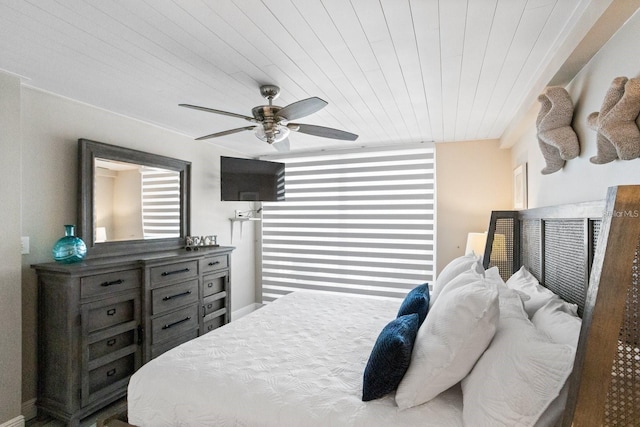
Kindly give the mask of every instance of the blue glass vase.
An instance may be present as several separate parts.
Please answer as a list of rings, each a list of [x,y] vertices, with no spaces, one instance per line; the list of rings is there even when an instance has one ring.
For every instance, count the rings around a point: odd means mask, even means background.
[[[52,252],[54,260],[61,263],[72,263],[81,261],[85,258],[87,250],[86,246],[82,239],[75,236],[75,225],[65,225],[65,236],[58,240],[53,247]]]

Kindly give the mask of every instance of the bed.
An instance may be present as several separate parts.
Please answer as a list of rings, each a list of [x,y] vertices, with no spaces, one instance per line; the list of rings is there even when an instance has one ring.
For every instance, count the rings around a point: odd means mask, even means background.
[[[415,425],[462,426],[465,412],[474,404],[484,411],[483,405],[465,399],[473,384],[466,377],[424,403],[400,409],[393,392],[368,402],[362,402],[364,370],[381,331],[397,315],[401,302],[373,298],[298,292],[286,296],[232,323],[171,350],[143,366],[131,379],[128,391],[128,423],[141,426],[187,425],[192,426],[411,426]],[[483,267],[507,281],[525,268],[538,282],[575,307],[582,320],[571,365],[562,380],[563,388],[553,393],[563,395],[560,412],[563,425],[634,425],[640,417],[640,332],[638,310],[638,247],[640,232],[640,186],[620,186],[610,188],[604,201],[518,211],[496,211],[491,214]],[[547,425],[553,404],[546,405],[535,426]],[[481,357],[472,369],[483,365]],[[496,334],[491,345],[500,340]]]
[[[213,426],[243,425],[266,426],[319,426],[336,425],[387,426],[399,419],[406,425],[416,425],[425,416],[437,418],[442,426],[460,426],[458,414],[448,409],[460,407],[459,393],[451,392],[448,397],[413,411],[398,411],[391,396],[369,403],[361,402],[362,374],[372,345],[383,326],[397,313],[399,302],[299,292],[295,292],[279,299],[265,307],[232,323],[233,327],[224,327],[162,356],[143,367],[130,383],[128,399],[129,405],[129,419],[130,423],[158,426],[179,425],[189,419],[188,425]],[[179,385],[189,388],[188,397]]]

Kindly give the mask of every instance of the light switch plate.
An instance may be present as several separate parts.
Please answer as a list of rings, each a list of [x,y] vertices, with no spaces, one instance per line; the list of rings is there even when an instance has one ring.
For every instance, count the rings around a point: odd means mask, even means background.
[[[29,254],[30,252],[29,241],[29,237],[27,236],[22,236],[21,239],[21,254]]]

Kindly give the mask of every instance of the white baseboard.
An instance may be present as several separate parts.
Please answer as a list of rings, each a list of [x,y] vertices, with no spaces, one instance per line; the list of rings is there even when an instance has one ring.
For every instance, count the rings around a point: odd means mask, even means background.
[[[24,416],[20,415],[20,416],[0,424],[0,427],[24,427],[25,425],[25,420]]]
[[[232,312],[231,315],[231,320],[234,321],[262,307],[262,304],[257,303],[253,303],[241,308],[241,309]]]
[[[22,403],[22,413],[26,421],[36,418],[38,414],[36,404],[36,398],[34,398],[30,400]]]

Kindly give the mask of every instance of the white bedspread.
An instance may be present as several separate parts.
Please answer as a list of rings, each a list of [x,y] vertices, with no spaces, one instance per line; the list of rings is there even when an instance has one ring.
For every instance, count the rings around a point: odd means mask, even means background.
[[[140,426],[302,426],[306,427],[319,426],[461,426],[462,397],[459,387],[455,387],[428,403],[403,411],[398,410],[392,395],[370,402],[361,402],[363,372],[373,345],[381,329],[395,317],[400,302],[345,296],[296,292],[280,299],[234,322],[171,350],[143,366],[131,379],[128,390],[129,423]]]

